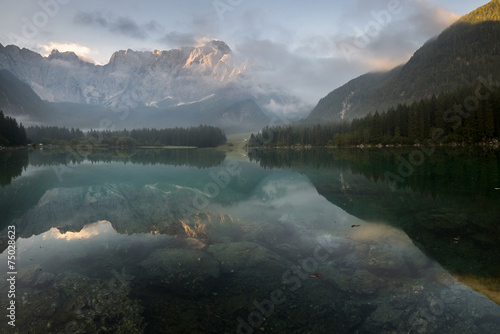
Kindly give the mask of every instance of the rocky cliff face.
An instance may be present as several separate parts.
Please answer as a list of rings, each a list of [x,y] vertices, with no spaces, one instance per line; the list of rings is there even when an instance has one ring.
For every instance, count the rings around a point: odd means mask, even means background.
[[[230,48],[223,42],[214,40],[202,46],[196,47],[187,47],[167,51],[139,52],[130,50],[114,52],[108,64],[101,66],[82,61],[77,55],[71,52],[62,53],[55,50],[46,58],[34,52],[11,45],[5,47],[0,44],[0,69],[8,70],[21,80],[25,82],[44,100],[52,102],[70,102],[96,105],[137,107],[141,105],[154,106],[158,103],[166,100],[176,104],[190,103],[201,100],[235,79],[245,71],[245,64],[237,65],[233,60]]]

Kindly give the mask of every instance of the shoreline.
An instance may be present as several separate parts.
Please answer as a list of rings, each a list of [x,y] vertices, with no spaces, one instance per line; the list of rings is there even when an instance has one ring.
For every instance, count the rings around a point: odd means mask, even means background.
[[[34,150],[57,150],[66,151],[70,148],[71,149],[80,149],[84,148],[86,150],[123,150],[142,149],[146,150],[151,149],[159,149],[180,150],[209,149],[217,148],[220,146],[214,147],[205,147],[183,146],[134,146],[130,147],[116,146],[110,146],[88,145],[68,145],[64,146],[56,145],[29,145],[27,146],[0,146],[0,151]]]
[[[379,149],[388,148],[414,148],[425,147],[425,145],[419,144],[410,145],[396,144],[361,144],[359,145],[337,146],[328,146],[301,145],[279,146],[257,146],[247,147],[247,151],[249,149],[298,149],[296,150],[305,149],[351,149],[355,148],[364,149],[371,149],[375,148]],[[480,148],[485,148],[491,150],[496,150],[500,148],[500,144],[499,140],[495,139],[488,143],[482,142],[472,144],[464,143],[451,143],[434,145],[434,147],[461,148],[475,147]]]

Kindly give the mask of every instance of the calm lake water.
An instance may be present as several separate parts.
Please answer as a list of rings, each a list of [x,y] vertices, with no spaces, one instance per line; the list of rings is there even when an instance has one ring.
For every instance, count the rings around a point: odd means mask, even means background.
[[[121,152],[91,152],[84,158],[67,152],[39,151],[0,152],[0,244],[3,273],[0,285],[0,300],[4,314],[0,323],[0,333],[390,333],[497,333],[500,323],[500,153],[448,148],[421,155],[417,149],[288,150],[248,152],[248,156],[236,160],[217,150],[145,150]],[[16,246],[12,268],[7,268],[9,231],[15,231]],[[9,304],[15,302],[15,328],[8,324]]]

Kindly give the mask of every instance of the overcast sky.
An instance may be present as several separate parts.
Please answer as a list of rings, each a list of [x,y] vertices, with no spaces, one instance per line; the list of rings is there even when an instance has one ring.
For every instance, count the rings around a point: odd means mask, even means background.
[[[385,70],[405,62],[426,41],[439,33],[461,16],[489,2],[488,0],[342,0],[338,1],[268,0],[87,0],[0,0],[0,42],[4,45],[13,44],[31,49],[45,55],[55,48],[62,52],[70,50],[99,64],[106,64],[113,52],[124,49],[143,50],[163,50],[201,43],[208,39],[218,39],[226,42],[238,58],[245,59],[253,66],[254,78],[264,85],[269,84],[277,86],[312,103],[348,81],[368,71]]]

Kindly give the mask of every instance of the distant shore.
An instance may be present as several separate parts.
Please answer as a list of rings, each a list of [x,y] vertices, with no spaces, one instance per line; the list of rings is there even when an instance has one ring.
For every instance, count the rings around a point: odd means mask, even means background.
[[[381,144],[371,144],[349,145],[344,146],[332,145],[323,146],[305,145],[277,146],[256,146],[248,147],[248,149],[333,149],[356,148],[364,149],[369,148],[376,148],[380,149],[385,148],[398,148],[425,147],[425,145],[419,144],[410,145],[398,144]],[[479,147],[494,150],[500,149],[500,140],[494,139],[486,142],[470,143],[459,143],[455,142],[443,144],[443,143],[435,145],[435,147],[447,147],[456,148],[475,147]]]
[[[61,149],[64,150],[69,148],[73,149],[82,148],[86,150],[99,150],[118,149],[122,150],[137,149],[201,149],[193,146],[118,146],[96,145],[55,145],[51,144],[47,145],[33,144],[25,146],[0,146],[0,151],[4,151],[23,150],[23,149],[32,150],[44,149],[55,150]]]

